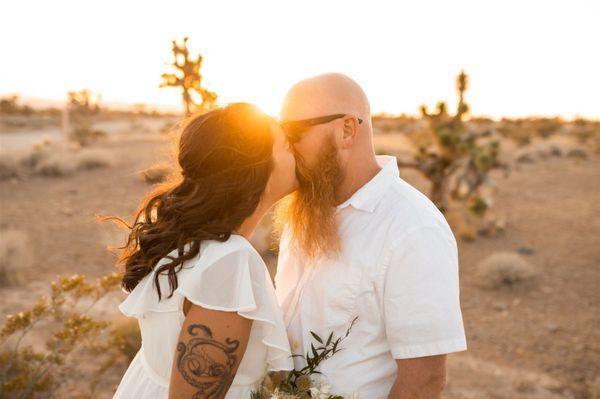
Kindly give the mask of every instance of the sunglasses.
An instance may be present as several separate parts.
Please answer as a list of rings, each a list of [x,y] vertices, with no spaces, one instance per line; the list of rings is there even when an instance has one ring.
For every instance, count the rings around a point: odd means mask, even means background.
[[[286,135],[286,136],[291,143],[296,143],[300,141],[304,132],[309,128],[316,125],[328,123],[334,120],[341,118],[349,114],[336,114],[307,119],[294,121],[290,121],[282,123],[281,126]],[[364,121],[361,118],[357,118],[359,125]]]

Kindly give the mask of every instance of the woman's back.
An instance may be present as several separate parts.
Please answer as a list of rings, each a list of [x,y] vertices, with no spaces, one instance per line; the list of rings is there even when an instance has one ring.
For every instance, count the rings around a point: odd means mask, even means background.
[[[178,351],[178,339],[185,317],[183,307],[185,298],[194,304],[207,309],[229,312],[236,312],[241,316],[253,321],[246,349],[226,398],[247,398],[251,390],[256,387],[267,371],[276,370],[288,370],[293,367],[285,328],[269,274],[261,257],[244,237],[234,234],[225,242],[210,240],[203,241],[198,255],[184,262],[181,270],[177,272],[178,286],[171,297],[164,296],[159,300],[154,282],[154,271],[143,278],[119,308],[126,315],[138,318],[142,337],[142,346],[127,371],[116,393],[114,398],[167,398],[170,375],[176,351],[178,354],[177,361],[183,361],[184,351]],[[198,339],[191,345],[201,361],[210,362],[216,351],[228,352],[227,344],[211,342],[212,333],[209,328],[202,326],[191,332]],[[158,279],[162,293],[169,292],[168,275],[162,273]],[[165,256],[155,268],[168,261]]]

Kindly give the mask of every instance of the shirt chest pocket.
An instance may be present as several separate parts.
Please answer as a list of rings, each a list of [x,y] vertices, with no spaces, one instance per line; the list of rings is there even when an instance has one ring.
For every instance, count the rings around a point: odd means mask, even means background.
[[[320,325],[326,327],[327,332],[338,331],[348,327],[350,323],[357,315],[357,302],[359,298],[367,289],[364,279],[363,272],[364,268],[359,264],[352,265],[335,263],[329,264],[325,263],[320,265],[313,277],[309,296],[312,308],[310,313],[317,316],[319,320],[314,320]]]

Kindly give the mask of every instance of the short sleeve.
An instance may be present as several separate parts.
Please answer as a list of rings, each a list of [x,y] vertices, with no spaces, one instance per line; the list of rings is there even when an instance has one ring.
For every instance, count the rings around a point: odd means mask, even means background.
[[[386,335],[393,358],[404,359],[436,355],[466,350],[466,342],[459,297],[458,256],[455,238],[448,226],[428,225],[415,228],[398,238],[392,245],[384,264],[383,305]]]
[[[261,335],[260,342],[265,346],[268,370],[273,371],[292,369],[291,353],[282,314],[278,306],[272,281],[263,260],[245,239],[233,235],[225,242],[207,241],[199,256],[185,263],[177,274],[178,284],[171,297],[164,296],[159,301],[154,283],[154,271],[140,282],[119,307],[124,314],[132,317],[143,318],[150,313],[175,312],[182,312],[184,298],[197,305],[209,309],[221,311],[236,312],[242,317],[253,320],[253,328]],[[168,292],[167,274],[160,274],[159,283],[163,293]]]

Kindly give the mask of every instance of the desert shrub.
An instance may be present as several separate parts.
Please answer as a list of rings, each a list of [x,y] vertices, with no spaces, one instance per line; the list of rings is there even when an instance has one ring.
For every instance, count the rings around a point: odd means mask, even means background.
[[[22,398],[75,397],[94,397],[94,392],[108,371],[118,363],[125,363],[127,359],[121,350],[123,340],[110,329],[111,322],[94,319],[89,313],[93,306],[111,292],[119,288],[120,276],[116,273],[101,278],[95,283],[89,283],[84,276],[60,277],[52,283],[49,297],[42,297],[30,308],[7,317],[0,330],[0,397]],[[26,345],[28,334],[37,329],[45,332],[49,336],[42,348]]]
[[[535,158],[529,153],[524,153],[522,154],[516,158],[516,162],[519,163],[527,163],[532,164],[530,163],[535,163]]]
[[[48,151],[39,153],[35,162],[30,161],[34,158],[34,152],[30,153],[28,164],[34,164],[33,172],[38,175],[50,177],[62,177],[71,175],[76,172],[108,167],[115,164],[114,156],[107,150],[95,149],[84,149],[72,151],[58,150],[52,152]]]
[[[587,159],[587,154],[584,150],[579,148],[574,148],[576,149],[571,149],[567,154],[568,157],[582,159]]]
[[[13,178],[18,176],[19,170],[19,159],[15,154],[6,152],[0,152],[0,180],[5,180]]]
[[[19,105],[19,98],[16,94],[8,97],[0,98],[0,114],[8,114],[6,115],[15,114],[30,115],[35,112],[30,106],[24,105]]]
[[[590,139],[600,138],[600,121],[594,121],[588,120],[581,118],[577,118],[572,122],[570,132],[579,142],[584,143]]]
[[[547,138],[556,133],[561,131],[565,125],[565,122],[559,118],[541,118],[532,117],[528,118],[521,118],[513,119],[503,118],[499,124],[498,131],[505,137],[515,141],[518,145],[523,146],[531,143],[532,139],[536,137]]]
[[[115,164],[115,160],[111,153],[106,150],[96,149],[84,149],[76,154],[76,168],[79,170],[89,170],[93,169],[109,167]]]
[[[49,147],[50,149],[50,142],[47,140],[43,140],[35,143],[27,151],[20,156],[19,161],[20,164],[28,168],[35,168],[40,161],[45,158],[50,154]]]
[[[80,126],[72,130],[69,134],[69,139],[76,142],[82,146],[88,145],[100,139],[106,138],[107,136],[106,132],[102,131],[103,130],[93,129],[91,126],[86,125]]]
[[[35,168],[39,164],[41,160],[47,158],[51,153],[51,142],[47,139],[43,139],[33,144],[30,148],[19,151],[4,151],[0,152],[0,180],[3,180],[19,176],[23,170],[30,170]]]
[[[28,248],[28,238],[25,232],[12,229],[7,229],[0,232],[0,287],[13,285],[17,285],[22,282],[22,275],[23,271],[30,263],[31,259],[30,248]]]
[[[141,172],[142,178],[148,183],[152,184],[161,182],[165,181],[172,172],[172,168],[166,164],[157,164],[149,167]]]
[[[557,118],[531,118],[531,122],[537,135],[543,138],[546,138],[557,132],[559,132],[564,124],[564,122],[561,118],[555,117]]]
[[[520,254],[509,252],[496,252],[483,260],[477,267],[477,276],[478,282],[482,287],[494,289],[505,287],[512,287],[532,280],[537,274],[535,268],[525,259]]]
[[[48,156],[43,158],[38,161],[34,168],[34,173],[38,175],[50,177],[64,177],[73,174],[77,168],[77,163],[75,157],[70,154],[53,153]]]

